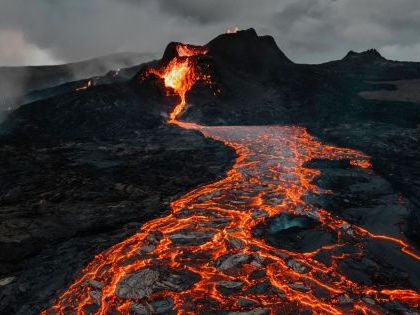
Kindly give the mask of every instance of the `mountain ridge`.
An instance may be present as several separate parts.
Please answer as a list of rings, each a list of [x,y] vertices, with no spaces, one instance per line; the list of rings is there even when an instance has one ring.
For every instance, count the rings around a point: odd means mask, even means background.
[[[41,66],[15,66],[11,67],[5,66],[0,66],[0,111],[10,107],[14,108],[23,103],[27,102],[24,98],[25,95],[36,90],[46,89],[73,81],[76,81],[95,76],[103,76],[109,71],[132,66],[151,60],[154,56],[153,54],[128,52],[129,53],[118,53],[65,64]]]

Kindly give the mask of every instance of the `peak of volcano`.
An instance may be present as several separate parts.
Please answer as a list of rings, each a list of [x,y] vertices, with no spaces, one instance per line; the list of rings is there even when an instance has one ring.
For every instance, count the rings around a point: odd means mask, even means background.
[[[207,44],[208,54],[214,57],[218,62],[222,62],[228,64],[233,67],[250,72],[259,73],[273,67],[293,64],[291,60],[283,53],[277,45],[273,37],[269,36],[259,36],[254,29],[251,28],[246,30],[242,30],[232,33],[221,34]]]
[[[359,52],[351,51],[347,53],[347,55],[341,60],[355,63],[365,63],[380,62],[388,60],[382,56],[377,50],[372,48],[365,51]]]
[[[228,66],[231,69],[258,74],[266,72],[274,67],[294,64],[280,49],[271,35],[259,36],[253,28],[245,30],[240,30],[236,32],[221,34],[206,44],[202,46],[189,45],[177,42],[170,43],[166,48],[162,58],[162,62],[166,63],[179,55],[176,47],[183,46],[187,46],[197,50],[202,49],[206,50],[206,54],[222,67]]]
[[[236,32],[222,34],[213,39],[206,45],[209,49],[209,53],[224,59],[227,61],[235,62],[235,59],[250,61],[252,58],[261,59],[266,59],[277,64],[283,63],[288,64],[292,63],[290,59],[280,50],[273,37],[268,35],[259,36],[253,28],[245,30],[240,30]]]

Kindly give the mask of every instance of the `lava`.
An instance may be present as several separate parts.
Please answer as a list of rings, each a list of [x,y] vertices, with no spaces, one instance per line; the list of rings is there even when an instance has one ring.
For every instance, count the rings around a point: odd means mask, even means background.
[[[78,88],[76,88],[76,91],[86,90],[93,86],[94,85],[92,80],[89,80],[86,85],[84,85]]]
[[[320,174],[320,170],[304,167],[311,159],[348,159],[353,167],[370,168],[369,158],[358,151],[322,144],[300,127],[290,126],[204,126],[176,120],[186,106],[186,93],[202,77],[189,53],[182,52],[162,69],[151,71],[163,79],[165,86],[178,94],[181,100],[170,115],[170,122],[184,128],[198,130],[205,136],[224,143],[234,149],[237,155],[235,163],[223,179],[197,188],[171,203],[168,214],[145,223],[137,234],[99,254],[84,269],[81,276],[42,314],[129,314],[170,313],[171,308],[178,314],[207,314],[222,311],[240,312],[254,310],[258,314],[293,314],[306,311],[318,314],[381,314],[385,312],[384,304],[393,301],[404,304],[407,310],[414,310],[420,306],[420,294],[414,290],[364,285],[351,280],[336,267],[339,260],[363,258],[365,240],[378,239],[393,243],[412,259],[419,260],[418,254],[404,240],[375,234],[332,215],[327,209],[316,208],[306,201],[309,194],[333,193],[317,187],[312,181]],[[318,222],[325,229],[339,236],[336,242],[311,252],[298,252],[272,246],[254,235],[254,229],[268,219],[283,213],[309,217]],[[332,263],[328,266],[314,258],[321,251],[331,252]],[[335,254],[337,249],[352,247],[351,251]]]
[[[240,31],[240,28],[236,26],[232,27],[229,27],[226,31],[227,34],[236,33]]]
[[[151,69],[150,72],[158,76],[164,80],[165,87],[169,90],[174,91],[180,97],[180,101],[169,115],[169,122],[175,122],[176,118],[182,113],[186,106],[186,93],[192,88],[194,84],[200,80],[206,82],[210,81],[208,77],[197,70],[196,62],[192,57],[205,54],[207,53],[207,49],[202,47],[180,44],[176,46],[178,56],[174,58],[162,69]]]
[[[300,253],[274,247],[253,235],[253,229],[268,218],[283,213],[303,215],[318,219],[325,228],[338,233],[345,231],[357,247],[364,239],[376,236],[333,216],[326,209],[317,209],[304,201],[308,192],[323,193],[322,189],[311,183],[318,174],[318,170],[305,168],[304,164],[314,158],[335,159],[366,160],[366,156],[356,151],[324,145],[314,139],[303,128],[274,126],[247,126],[207,127],[177,121],[180,126],[201,131],[206,136],[223,142],[235,149],[237,153],[236,163],[222,180],[198,188],[171,203],[169,215],[147,222],[136,235],[100,254],[84,269],[83,274],[70,288],[61,295],[54,306],[44,314],[73,314],[89,314],[89,306],[97,304],[91,313],[101,314],[126,313],[141,304],[148,308],[154,300],[171,299],[174,308],[178,314],[195,314],[207,311],[209,306],[202,301],[212,301],[212,313],[220,310],[243,311],[249,309],[262,308],[276,312],[308,309],[321,314],[346,314],[350,313],[381,314],[383,310],[380,304],[394,299],[414,308],[419,306],[420,295],[412,290],[375,288],[351,281],[337,269],[334,262],[329,268],[313,258],[318,251],[311,253]],[[199,276],[192,286],[181,290],[174,284],[161,279],[161,289],[140,298],[122,296],[121,284],[127,277],[143,270],[162,270],[163,269],[186,271]],[[221,285],[235,286],[238,282],[242,289],[234,294],[224,295],[220,290]],[[344,240],[321,249],[332,251],[347,244]],[[355,252],[332,257],[335,261],[361,255]],[[237,306],[240,298],[254,301],[252,307]],[[270,283],[269,288],[261,292],[251,290],[262,283]],[[268,196],[280,196],[277,202],[265,202]],[[409,248],[403,241],[389,238],[391,242]],[[260,271],[264,276],[262,280],[250,276]],[[320,290],[325,291],[321,297],[314,293]],[[348,304],[338,302],[348,299]],[[94,287],[91,283],[101,283]]]
[[[363,160],[352,160],[351,159],[350,164],[354,166],[363,168],[367,169],[371,167],[371,164],[369,160],[361,159]]]
[[[178,44],[176,47],[177,53],[179,57],[190,57],[199,55],[203,55],[207,54],[208,51],[206,47],[202,46],[195,46],[182,44]]]

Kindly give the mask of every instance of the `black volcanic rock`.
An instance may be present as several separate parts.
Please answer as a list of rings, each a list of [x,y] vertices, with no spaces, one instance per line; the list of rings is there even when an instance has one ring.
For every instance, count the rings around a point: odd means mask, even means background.
[[[165,120],[164,116],[177,100],[166,96],[165,91],[161,81],[155,75],[150,75],[143,79],[136,77],[133,81],[109,85],[94,86],[86,90],[75,91],[44,100],[39,101],[22,106],[9,115],[1,128],[1,133],[5,135],[14,136],[18,135],[26,140],[47,139],[51,140],[92,138],[134,134],[136,130],[159,127]]]
[[[331,243],[335,240],[336,236],[328,230],[321,227],[316,220],[303,216],[296,216],[284,213],[272,218],[271,218],[264,223],[256,227],[254,231],[254,235],[262,238],[272,245],[281,248],[291,249],[300,252],[311,251]]]
[[[182,44],[177,42],[172,42],[167,45],[167,46],[162,57],[161,62],[167,63],[168,62],[174,58],[178,56],[177,48],[177,45]]]
[[[370,49],[359,53],[358,52],[350,51],[342,60],[347,62],[351,62],[356,64],[378,62],[382,62],[387,60],[375,49]]]
[[[119,53],[110,55],[83,61],[59,65],[43,66],[0,67],[0,111],[9,107],[14,108],[23,103],[27,103],[42,98],[42,92],[35,93],[33,92],[47,89],[86,78],[105,75],[108,71],[115,70],[122,68],[132,67],[153,59],[154,54],[138,53]]]
[[[371,49],[361,52],[350,51],[343,59],[329,62],[315,66],[315,67],[324,71],[341,73],[342,79],[357,80],[367,80],[374,81],[393,80],[414,79],[420,77],[420,63],[412,62],[404,62],[389,60],[385,58],[375,49]]]
[[[258,36],[253,29],[220,35],[207,44],[208,52],[200,61],[211,74],[212,82],[210,86],[196,84],[187,96],[190,105],[182,116],[185,120],[202,122],[208,124],[252,124],[257,120],[264,124],[269,123],[276,117],[282,117],[286,121],[290,121],[290,116],[286,107],[291,103],[287,100],[291,84],[298,82],[295,78],[300,72],[299,66],[290,61],[277,46],[273,38],[269,36]]]
[[[156,65],[157,61],[152,61],[126,68],[122,68],[110,71],[103,76],[90,77],[80,80],[68,82],[58,85],[41,89],[37,89],[30,92],[20,99],[20,105],[26,104],[45,99],[72,92],[83,86],[87,85],[89,81],[95,86],[107,84],[110,84],[126,82],[132,80],[138,73],[143,71],[146,68]]]
[[[210,69],[213,85],[209,87],[197,83],[186,97],[189,105],[182,115],[183,119],[212,125],[225,124],[277,124],[306,123],[331,124],[361,120],[374,120],[414,126],[420,119],[420,108],[405,104],[396,106],[363,99],[358,95],[361,91],[378,88],[383,85],[372,85],[372,80],[391,80],[413,78],[420,78],[420,63],[413,63],[390,61],[382,57],[377,50],[371,49],[361,53],[350,52],[344,59],[319,65],[302,65],[291,62],[281,51],[271,37],[258,36],[253,29],[230,34],[222,34],[207,44],[208,54],[202,60]]]
[[[0,314],[36,314],[62,290],[72,283],[80,270],[94,255],[137,232],[141,224],[167,211],[169,202],[203,183],[216,180],[229,168],[235,156],[233,152],[222,144],[202,137],[199,133],[181,129],[172,125],[162,125],[158,128],[138,129],[135,135],[124,136],[124,132],[118,133],[116,137],[109,133],[101,134],[100,130],[96,131],[95,137],[79,141],[72,137],[69,141],[62,139],[59,144],[43,143],[21,143],[15,138],[9,138],[7,143],[0,142],[0,264],[0,279],[10,278],[11,283],[0,287]]]
[[[256,74],[262,74],[267,72],[271,69],[281,65],[288,65],[292,63],[279,48],[271,36],[258,36],[254,29],[251,29],[230,33],[220,35],[211,41],[205,46],[209,49],[208,54],[214,58],[216,63],[240,71]]]

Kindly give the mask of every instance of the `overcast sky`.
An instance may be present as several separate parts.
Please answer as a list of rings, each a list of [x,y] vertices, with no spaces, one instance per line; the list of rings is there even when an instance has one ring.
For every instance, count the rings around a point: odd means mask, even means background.
[[[0,0],[0,65],[49,64],[74,61],[117,52],[130,51],[162,53],[168,41],[179,41],[201,44],[224,32],[228,27],[237,26],[242,29],[254,27],[258,33],[272,35],[281,49],[295,62],[316,63],[341,58],[350,50],[358,51],[376,47],[385,57],[392,59],[420,61],[420,0],[148,0]]]

